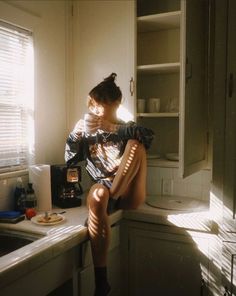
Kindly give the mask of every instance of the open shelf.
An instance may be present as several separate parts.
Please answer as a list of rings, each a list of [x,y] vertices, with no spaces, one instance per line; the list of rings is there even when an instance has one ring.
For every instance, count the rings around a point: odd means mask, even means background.
[[[155,159],[147,159],[147,166],[152,167],[161,167],[178,168],[179,166],[179,161],[171,161],[164,158],[159,158]]]
[[[142,32],[155,31],[170,29],[179,28],[180,26],[180,16],[181,12],[179,11],[172,11],[174,12],[169,12],[165,13],[155,14],[144,16],[138,17],[138,32]]]
[[[156,113],[137,113],[137,116],[140,117],[150,117],[148,118],[155,117],[179,117],[179,113],[177,112],[160,112]]]
[[[145,65],[141,65],[137,67],[138,73],[147,74],[151,74],[168,73],[178,73],[180,69],[180,63],[178,62],[176,63],[167,63],[157,64]]]

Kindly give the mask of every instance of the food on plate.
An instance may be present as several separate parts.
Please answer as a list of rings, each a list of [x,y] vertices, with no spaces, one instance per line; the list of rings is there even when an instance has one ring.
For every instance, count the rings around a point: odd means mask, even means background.
[[[53,213],[54,214],[43,215],[39,215],[41,216],[37,217],[37,222],[42,223],[51,223],[58,222],[62,220],[63,220],[63,216]]]

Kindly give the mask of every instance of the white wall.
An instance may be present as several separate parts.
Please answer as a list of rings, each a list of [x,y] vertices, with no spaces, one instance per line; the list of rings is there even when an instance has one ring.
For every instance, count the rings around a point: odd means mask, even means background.
[[[51,164],[60,163],[64,163],[64,153],[65,141],[67,136],[66,129],[66,78],[67,31],[67,1],[48,0],[44,1],[30,0],[27,1],[16,0],[12,1],[0,1],[0,19],[33,31],[35,50],[35,135],[36,145],[35,149],[36,163],[47,163]],[[17,176],[0,176],[0,210],[8,210],[13,209],[13,195]],[[28,174],[25,172],[22,178],[25,186],[28,181]]]
[[[0,17],[17,25],[27,27],[32,26],[33,30],[35,49],[35,119],[36,163],[60,163],[64,162],[64,150],[66,134],[66,79],[65,75],[66,47],[66,1],[59,1],[53,0],[41,1],[33,0],[27,1],[15,0],[13,1],[1,1],[7,4],[6,8],[1,10]],[[12,14],[8,12],[12,10]]]

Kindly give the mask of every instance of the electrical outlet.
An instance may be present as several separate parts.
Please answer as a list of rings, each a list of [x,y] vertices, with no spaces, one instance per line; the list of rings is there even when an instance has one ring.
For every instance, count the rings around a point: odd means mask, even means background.
[[[162,179],[162,195],[172,195],[173,193],[173,180],[171,179]]]

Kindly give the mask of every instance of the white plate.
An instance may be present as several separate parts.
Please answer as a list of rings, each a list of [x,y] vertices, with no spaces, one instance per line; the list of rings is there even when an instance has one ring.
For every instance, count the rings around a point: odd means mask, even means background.
[[[41,217],[45,215],[43,214],[39,215],[38,215],[31,218],[31,221],[36,224],[39,225],[49,226],[54,225],[61,223],[65,220],[65,216],[61,215],[62,214],[57,214],[58,217],[59,215],[62,219],[58,221],[46,222],[41,222],[37,221],[39,217]]]
[[[165,155],[168,160],[178,161],[179,160],[179,156],[178,153],[166,153],[166,155]]]
[[[147,154],[147,159],[160,159],[161,158],[160,154]]]

